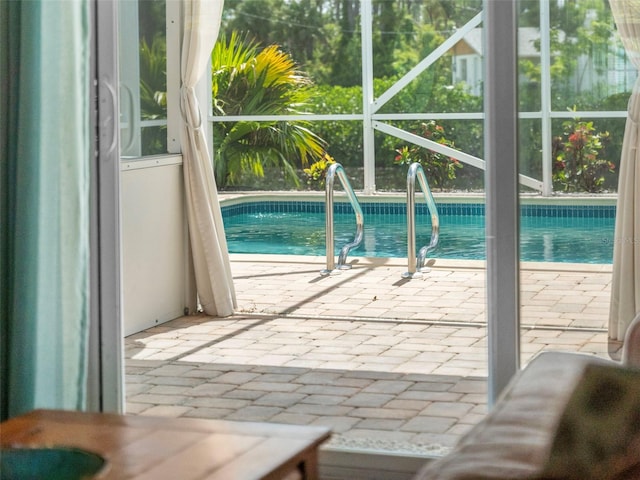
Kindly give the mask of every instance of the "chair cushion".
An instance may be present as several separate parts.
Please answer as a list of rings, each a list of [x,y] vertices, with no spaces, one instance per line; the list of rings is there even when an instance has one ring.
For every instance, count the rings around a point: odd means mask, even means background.
[[[576,441],[577,448],[583,448],[580,458],[574,456],[569,449],[562,447],[564,436],[599,436],[591,418],[578,413],[577,406],[582,405],[594,415],[591,395],[600,392],[599,406],[606,402],[608,388],[604,378],[612,377],[611,384],[617,389],[624,385],[626,393],[620,394],[616,404],[625,406],[627,423],[631,412],[634,380],[640,381],[640,371],[622,368],[610,362],[590,356],[570,353],[547,352],[537,356],[513,378],[487,417],[462,438],[453,451],[447,456],[427,464],[414,478],[447,480],[484,479],[580,478],[585,480],[584,471],[592,468],[595,457],[588,453],[588,448]],[[616,460],[611,463],[611,455],[597,458],[604,463],[598,472],[610,472],[612,467],[616,475],[640,462],[640,460],[626,448],[624,454],[620,450]],[[622,441],[603,445],[606,451],[621,449]],[[623,413],[615,422],[619,434],[625,420]],[[603,419],[597,423],[600,429],[606,428],[607,421]],[[637,435],[632,428],[626,428],[631,436]],[[594,429],[590,431],[586,424],[592,425]]]
[[[570,480],[596,480],[616,477],[635,465],[640,465],[640,370],[633,370],[610,365],[588,365],[580,382],[568,402],[556,430],[549,460],[543,472],[545,476]]]

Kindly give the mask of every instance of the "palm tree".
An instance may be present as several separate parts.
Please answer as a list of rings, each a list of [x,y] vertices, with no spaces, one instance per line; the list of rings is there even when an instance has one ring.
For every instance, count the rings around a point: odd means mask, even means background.
[[[297,66],[290,56],[274,45],[261,49],[258,43],[233,32],[228,41],[223,37],[217,42],[212,53],[212,86],[213,110],[215,115],[282,115],[303,113],[312,97],[311,82],[307,76],[297,70]],[[264,176],[265,167],[278,167],[287,181],[295,185],[300,185],[297,169],[323,157],[325,142],[310,130],[308,121],[247,121],[214,122],[215,170],[216,182],[220,188],[236,183],[241,175],[248,173],[258,176]]]

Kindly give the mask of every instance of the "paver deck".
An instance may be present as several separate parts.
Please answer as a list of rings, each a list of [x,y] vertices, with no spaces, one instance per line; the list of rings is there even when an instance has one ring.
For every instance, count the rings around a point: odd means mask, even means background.
[[[437,261],[422,279],[401,279],[408,266],[399,259],[354,259],[354,267],[337,275],[320,276],[324,258],[258,255],[231,255],[238,306],[236,316],[215,319],[204,315],[183,317],[125,338],[127,413],[144,415],[179,416],[331,426],[334,433],[328,446],[333,447],[432,455],[443,453],[487,413],[486,382],[487,369],[484,262],[474,261]],[[611,275],[611,265],[538,264],[521,265],[521,351],[523,364],[542,350],[565,350],[618,359],[621,345],[606,338]]]

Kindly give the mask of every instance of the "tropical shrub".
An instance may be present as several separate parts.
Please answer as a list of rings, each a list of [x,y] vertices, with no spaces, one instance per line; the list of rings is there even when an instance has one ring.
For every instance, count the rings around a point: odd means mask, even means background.
[[[323,158],[313,163],[307,168],[304,169],[304,173],[307,178],[307,184],[311,187],[317,189],[323,189],[325,186],[325,182],[327,171],[331,165],[336,163],[335,159],[328,154],[325,154]]]
[[[435,86],[429,95],[424,94],[422,84],[419,82],[409,85],[395,96],[385,107],[384,111],[390,113],[424,111],[463,112],[471,112],[482,111],[482,98],[469,94],[460,85],[450,89],[446,86]],[[361,121],[337,120],[314,121],[314,129],[327,143],[327,151],[350,172],[363,166],[363,135]],[[362,86],[347,87],[319,85],[314,87],[317,93],[312,99],[314,113],[325,114],[353,114],[362,112]],[[459,146],[461,150],[478,157],[482,157],[482,122],[470,120],[449,120],[437,123],[447,131],[447,139]],[[381,160],[379,167],[383,168],[388,159],[393,159],[399,146],[397,138],[385,135],[375,141],[375,157]],[[374,79],[374,90],[378,96],[391,87],[399,78]],[[412,122],[398,122],[393,124],[408,131],[419,130],[419,126]],[[404,180],[400,179],[399,188],[404,188]],[[389,179],[385,178],[380,180],[386,184]]]
[[[404,146],[396,150],[397,155],[394,159],[395,165],[409,165],[415,162],[420,163],[431,186],[442,189],[446,188],[450,188],[452,182],[456,177],[456,170],[462,168],[462,164],[458,160],[426,148],[413,145],[414,146]],[[422,122],[414,133],[439,144],[453,148],[454,144],[446,138],[443,127],[432,120],[427,122]]]
[[[223,36],[216,44],[212,53],[212,90],[214,115],[284,115],[304,113],[309,104],[312,94],[312,82],[304,73],[300,72],[290,55],[280,50],[276,44],[263,48],[256,42],[235,32],[227,39]],[[306,166],[309,161],[322,158],[325,152],[325,142],[309,128],[310,122],[273,120],[268,121],[245,120],[213,123],[214,144],[216,149],[214,169],[217,183],[220,188],[236,184],[244,173],[260,177],[264,176],[265,168],[277,167],[287,181],[294,186],[300,185],[297,169]]]
[[[613,173],[615,166],[612,162],[599,156],[604,150],[605,145],[609,142],[609,132],[597,132],[592,122],[582,121],[577,118],[563,123],[563,135],[553,138],[553,179],[555,184],[567,192],[584,191],[593,193],[601,191],[607,173]]]

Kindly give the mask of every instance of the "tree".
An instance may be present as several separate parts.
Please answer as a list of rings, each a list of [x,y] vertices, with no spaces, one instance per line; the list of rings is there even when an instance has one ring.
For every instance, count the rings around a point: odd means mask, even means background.
[[[288,54],[281,51],[277,45],[271,45],[261,50],[258,43],[234,32],[228,40],[223,36],[216,44],[212,53],[212,93],[214,115],[280,115],[304,113],[312,94],[310,79],[297,70],[297,66]],[[260,121],[213,122],[216,157],[214,168],[217,183],[220,188],[236,184],[243,173],[264,177],[265,167],[277,167],[289,182],[297,186],[299,182],[296,170],[309,162],[323,157],[325,142],[310,130],[308,121]]]
[[[594,71],[602,75],[610,67],[604,63],[610,51],[610,47],[614,34],[612,15],[608,2],[600,0],[567,0],[563,2],[549,2],[550,20],[551,63],[550,68],[553,109],[563,109],[573,104],[578,104],[590,101],[599,94],[597,90],[603,86],[586,84],[586,71],[592,64],[584,59],[591,59]],[[521,89],[521,109],[535,111],[539,108],[540,63],[529,60],[520,60],[519,65],[520,73],[527,78],[527,89]],[[524,26],[539,27],[539,0],[521,0],[520,7],[519,25]],[[539,41],[536,46],[540,48]]]
[[[309,109],[315,113],[362,113],[362,74],[361,69],[360,0],[240,0],[229,3],[221,31],[231,32],[230,28],[245,25],[243,29],[257,35],[263,45],[277,43],[290,54],[314,82],[320,94]],[[580,110],[624,110],[629,92],[616,96],[624,86],[611,84],[605,74],[610,71],[611,51],[616,34],[607,0],[542,0],[549,5],[551,28],[551,72],[552,110],[563,110],[574,104]],[[373,52],[374,97],[380,95],[482,9],[483,0],[371,0],[373,19]],[[432,65],[378,110],[380,114],[433,112],[477,112],[482,110],[482,98],[465,91],[463,85],[452,85],[452,61],[446,56]],[[328,142],[332,157],[352,170],[362,167],[362,126],[358,121],[323,120],[314,122],[314,131]],[[519,99],[521,111],[536,112],[541,108],[540,83],[540,61],[533,55],[519,60]],[[536,177],[541,176],[541,125],[535,120],[522,121],[520,161],[523,173]],[[479,157],[483,155],[482,121],[446,120],[441,123],[450,139],[461,150]],[[390,163],[401,144],[394,138],[377,133],[375,144],[376,169]],[[606,156],[617,161],[621,140],[621,119],[598,119],[598,130],[611,132]],[[518,26],[539,28],[541,0],[519,0]],[[607,172],[604,183],[589,186],[575,185],[570,189],[611,188],[616,179]],[[455,187],[463,188],[475,169],[458,170]],[[397,121],[395,126],[412,129],[411,122]],[[553,122],[555,135],[561,131],[561,122]],[[473,188],[481,188],[481,174],[478,181]],[[618,44],[616,51],[624,52]]]
[[[157,34],[149,47],[144,36],[140,43],[140,107],[142,120],[155,120],[167,118],[166,69],[166,37]],[[152,128],[143,128],[141,145],[143,149],[142,154],[147,155],[167,152],[167,131],[166,126]]]

